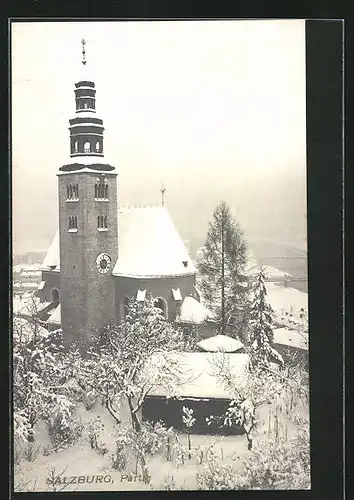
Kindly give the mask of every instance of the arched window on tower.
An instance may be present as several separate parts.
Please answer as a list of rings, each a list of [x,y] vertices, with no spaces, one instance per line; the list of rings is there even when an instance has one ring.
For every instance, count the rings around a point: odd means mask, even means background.
[[[84,152],[86,153],[90,153],[91,151],[91,146],[90,142],[86,141],[88,142],[85,142],[84,147]]]
[[[96,152],[100,152],[100,144],[98,140],[96,143]]]
[[[74,152],[77,153],[78,151],[78,141],[75,141],[74,146]]]
[[[55,288],[54,288],[51,290],[52,302],[59,302],[59,291]]]

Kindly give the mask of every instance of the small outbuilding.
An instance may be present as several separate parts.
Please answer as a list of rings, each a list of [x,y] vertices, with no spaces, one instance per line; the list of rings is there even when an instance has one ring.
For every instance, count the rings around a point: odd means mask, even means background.
[[[176,354],[178,363],[184,374],[180,382],[174,390],[173,395],[163,386],[155,386],[146,397],[142,407],[142,416],[143,420],[152,422],[163,421],[167,426],[171,426],[180,431],[186,430],[182,421],[182,410],[184,406],[193,409],[193,415],[196,420],[192,430],[193,433],[209,434],[216,433],[226,434],[231,433],[242,433],[241,429],[221,427],[214,425],[209,426],[205,420],[211,416],[222,416],[227,409],[232,397],[228,390],[223,385],[218,375],[220,363],[227,363],[228,370],[232,373],[240,388],[244,386],[247,380],[249,365],[249,355],[244,353],[240,354],[234,353],[230,354],[202,352],[185,352]]]

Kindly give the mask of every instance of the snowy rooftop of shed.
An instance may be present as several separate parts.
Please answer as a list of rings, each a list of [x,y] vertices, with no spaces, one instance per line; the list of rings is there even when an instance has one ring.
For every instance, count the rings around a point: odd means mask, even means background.
[[[175,354],[175,361],[177,361],[184,374],[180,385],[176,387],[173,394],[169,394],[165,387],[159,386],[154,387],[148,394],[150,396],[159,396],[164,397],[173,396],[181,398],[185,398],[206,399],[210,398],[221,399],[232,399],[230,393],[226,391],[217,374],[218,370],[214,364],[221,359],[220,356],[227,362],[231,372],[241,388],[246,383],[249,363],[249,356],[245,354],[198,353],[192,352],[181,352]],[[163,365],[158,368],[163,371]]]
[[[113,268],[112,274],[118,276],[141,277],[154,277],[192,275],[196,273],[196,269],[179,234],[176,229],[166,209],[159,206],[152,207],[130,208],[119,208],[118,213],[118,233],[119,257]],[[55,270],[60,270],[59,241],[59,232],[57,232],[42,265],[46,269],[55,266]]]
[[[269,282],[266,283],[267,294],[268,300],[273,309],[278,312],[287,311],[293,311],[294,313],[299,312],[301,308],[307,311],[308,309],[308,294],[300,291],[294,288],[288,287],[279,286]]]
[[[218,335],[208,338],[198,342],[197,346],[205,351],[212,352],[217,352],[219,351],[232,353],[237,351],[243,348],[244,344],[240,341],[231,337],[222,334],[218,334]]]
[[[290,330],[286,328],[279,328],[274,330],[273,329],[274,339],[274,343],[282,345],[296,348],[304,350],[308,350],[308,334],[299,332],[295,330]]]

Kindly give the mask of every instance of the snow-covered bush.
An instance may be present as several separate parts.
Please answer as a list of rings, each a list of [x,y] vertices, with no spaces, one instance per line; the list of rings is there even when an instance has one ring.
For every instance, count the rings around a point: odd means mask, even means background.
[[[241,489],[257,489],[261,490],[278,489],[308,489],[310,485],[310,453],[309,442],[301,436],[291,441],[279,440],[277,443],[269,440],[262,442],[254,447],[254,451],[244,460],[244,468],[239,478],[239,482]]]
[[[100,416],[97,416],[96,419],[91,419],[88,426],[87,430],[87,434],[90,445],[92,449],[101,450],[106,449],[106,446],[102,439],[102,434],[104,430],[104,424],[100,418]]]
[[[98,396],[97,392],[92,389],[84,393],[83,400],[84,405],[86,410],[88,411],[92,409],[96,402],[98,398]]]
[[[125,426],[118,426],[116,433],[116,444],[115,453],[111,456],[112,466],[116,470],[120,471],[124,471],[129,461],[129,439],[128,432],[129,429]]]
[[[32,442],[28,442],[24,448],[23,451],[24,456],[27,461],[32,462],[36,459],[39,454],[40,450],[40,446],[35,444]]]
[[[49,406],[50,410],[47,420],[48,430],[53,446],[73,444],[81,435],[83,428],[83,424],[77,417],[75,413],[75,405],[63,395],[53,395],[52,400]]]
[[[236,471],[231,464],[222,464],[211,449],[208,454],[208,458],[203,467],[198,470],[196,477],[198,489],[205,490],[219,490],[238,489],[238,476]]]
[[[166,491],[171,491],[176,489],[176,484],[175,479],[173,474],[169,473],[168,474],[168,475],[164,477],[162,483],[161,481],[161,485],[160,489]]]
[[[31,425],[29,421],[28,415],[25,409],[14,412],[14,434],[15,440],[22,441],[27,441],[31,430]]]

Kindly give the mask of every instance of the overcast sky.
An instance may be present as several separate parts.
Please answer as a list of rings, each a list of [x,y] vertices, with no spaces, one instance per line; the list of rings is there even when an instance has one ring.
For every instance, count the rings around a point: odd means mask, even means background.
[[[109,22],[56,22],[16,23],[12,25],[12,114],[14,251],[43,250],[49,243],[57,227],[57,168],[69,159],[69,140],[68,121],[75,113],[74,83],[82,77],[81,38],[86,39],[87,73],[96,83],[96,115],[105,121],[104,146],[106,159],[118,168],[121,204],[159,203],[161,179],[167,188],[166,201],[172,216],[185,239],[191,239],[200,226],[203,233],[216,203],[222,199],[228,200],[235,215],[252,238],[257,236],[296,240],[305,236],[306,188],[305,21],[289,21]]]

